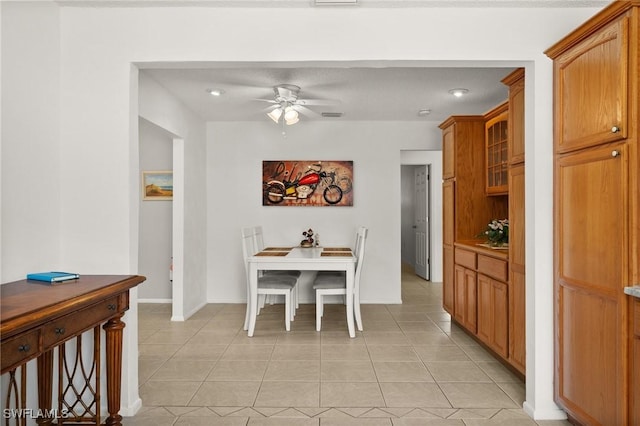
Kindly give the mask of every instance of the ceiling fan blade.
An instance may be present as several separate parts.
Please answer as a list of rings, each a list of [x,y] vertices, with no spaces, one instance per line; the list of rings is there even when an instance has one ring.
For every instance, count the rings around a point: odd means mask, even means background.
[[[251,100],[258,101],[266,102],[276,104],[279,103],[273,99],[265,99],[259,98],[255,98]]]
[[[317,118],[321,117],[321,115],[304,106],[297,104],[295,106],[294,104],[294,109],[306,116]]]
[[[312,99],[298,99],[297,101],[296,99],[296,104],[301,105],[308,105],[327,106],[331,106],[340,105],[342,101],[334,100]]]
[[[280,106],[276,104],[277,105],[272,105],[265,108],[261,110],[261,113],[268,113],[272,111],[278,107]]]

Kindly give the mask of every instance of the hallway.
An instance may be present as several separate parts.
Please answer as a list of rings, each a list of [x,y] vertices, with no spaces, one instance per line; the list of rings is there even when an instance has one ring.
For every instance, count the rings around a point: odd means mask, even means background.
[[[123,419],[125,425],[257,426],[262,425],[287,426],[456,426],[506,425],[511,426],[567,426],[566,421],[532,421],[521,409],[525,391],[523,383],[450,321],[449,316],[441,307],[441,285],[423,280],[403,269],[402,286],[403,305],[363,305],[362,310],[365,331],[350,339],[347,334],[343,305],[326,306],[322,332],[315,332],[315,305],[301,305],[290,332],[284,332],[283,305],[267,306],[258,318],[255,336],[249,339],[243,329],[245,304],[210,304],[184,323],[169,322],[171,307],[167,304],[139,304],[139,384],[143,407],[135,417]]]

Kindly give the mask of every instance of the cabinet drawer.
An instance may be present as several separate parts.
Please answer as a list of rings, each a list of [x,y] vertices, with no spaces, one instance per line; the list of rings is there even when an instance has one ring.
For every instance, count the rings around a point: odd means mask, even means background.
[[[44,339],[44,346],[45,350],[50,348],[76,335],[85,330],[104,322],[110,318],[122,308],[118,304],[118,297],[116,296],[58,319],[47,324],[43,327]]]
[[[504,260],[494,258],[482,255],[478,255],[478,272],[487,275],[496,279],[504,282],[508,281],[507,268],[507,262]]]
[[[636,300],[634,303],[634,332],[636,336],[640,337],[640,301]]]
[[[7,340],[2,342],[1,370],[3,373],[16,367],[25,362],[36,357],[39,353],[39,344],[40,328],[33,331]]]
[[[455,250],[455,263],[468,268],[475,270],[476,268],[476,253],[456,247]]]

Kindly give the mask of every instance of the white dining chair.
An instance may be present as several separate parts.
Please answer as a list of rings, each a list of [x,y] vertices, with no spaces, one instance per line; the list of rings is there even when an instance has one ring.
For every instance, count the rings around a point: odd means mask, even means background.
[[[293,293],[298,281],[297,277],[284,275],[263,275],[258,276],[257,294],[258,298],[258,305],[256,308],[256,315],[258,315],[261,306],[264,306],[264,298],[268,295],[282,295],[285,299],[285,329],[290,332],[290,323],[293,319],[294,308],[292,306],[292,302],[294,302]],[[242,228],[242,243],[247,289],[247,309],[245,317],[244,330],[248,330],[251,310],[250,301],[249,267],[248,258],[258,252],[255,245],[255,227]]]
[[[342,295],[346,298],[346,276],[329,271],[331,273],[321,274],[319,272],[314,281],[313,287],[316,297],[316,330],[320,331],[324,308],[324,297],[332,295]],[[353,296],[354,312],[357,326],[359,331],[363,330],[362,320],[360,308],[360,280],[362,269],[364,262],[365,244],[368,232],[368,228],[360,227],[357,232],[356,241],[354,252],[356,256],[356,264],[354,282]]]
[[[342,271],[318,271],[317,273],[317,277],[325,276],[327,275],[344,277],[346,272]],[[360,226],[357,230],[354,245],[353,252],[356,257],[358,256],[358,236],[366,229],[364,226]]]
[[[262,226],[254,226],[253,233],[254,231],[254,245],[256,252],[261,251],[265,248],[263,232]],[[266,275],[279,275],[292,276],[298,279],[301,275],[301,271],[295,270],[268,270],[264,271],[261,271],[261,274]],[[292,318],[295,317],[296,312],[299,307],[299,297],[298,286],[296,286],[294,290],[293,296],[295,303],[295,308],[292,314]],[[266,303],[266,298],[262,301]]]

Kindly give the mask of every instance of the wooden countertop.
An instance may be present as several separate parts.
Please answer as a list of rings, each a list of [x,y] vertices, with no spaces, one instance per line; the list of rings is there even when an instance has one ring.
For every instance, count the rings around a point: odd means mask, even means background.
[[[640,298],[640,285],[636,286],[632,286],[626,287],[624,289],[624,293],[631,296],[638,298]]]

